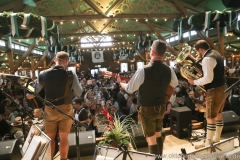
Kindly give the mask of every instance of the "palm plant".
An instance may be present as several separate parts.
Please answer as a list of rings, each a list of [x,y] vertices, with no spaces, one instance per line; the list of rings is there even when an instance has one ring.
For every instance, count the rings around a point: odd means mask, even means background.
[[[113,122],[109,122],[111,123],[106,127],[106,131],[103,134],[104,139],[99,142],[98,145],[104,145],[113,147],[117,147],[117,145],[121,146],[122,145],[129,146],[130,143],[134,145],[134,147],[136,146],[135,143],[134,137],[130,131],[131,129],[131,125],[136,125],[134,120],[130,117],[125,117],[124,120],[120,121],[120,117],[114,114],[113,118],[114,120]]]

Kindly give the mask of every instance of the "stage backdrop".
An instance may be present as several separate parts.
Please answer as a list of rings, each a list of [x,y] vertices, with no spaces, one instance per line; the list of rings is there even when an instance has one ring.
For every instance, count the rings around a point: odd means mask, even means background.
[[[92,62],[95,63],[99,63],[104,62],[103,51],[92,51]]]

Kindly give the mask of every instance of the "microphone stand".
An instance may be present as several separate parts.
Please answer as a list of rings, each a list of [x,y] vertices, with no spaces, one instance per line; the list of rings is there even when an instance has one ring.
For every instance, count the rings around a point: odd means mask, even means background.
[[[240,82],[240,78],[238,81],[233,84],[228,88],[223,92],[226,93],[230,90]]]
[[[74,117],[73,116],[66,113],[60,109],[58,108],[53,104],[49,101],[48,101],[35,93],[34,93],[27,88],[26,88],[28,91],[41,101],[46,105],[48,106],[52,106],[52,109],[55,109],[60,113],[66,116],[74,121],[74,123],[73,123],[75,128],[76,142],[77,155],[77,159],[80,160],[79,145],[79,134],[78,127],[83,127],[87,128],[87,125],[84,124],[79,121]],[[24,88],[26,87],[21,86]]]
[[[26,136],[25,127],[24,118],[24,114],[28,115],[32,120],[34,119],[32,115],[28,113],[24,107],[22,107],[12,99],[12,97],[4,91],[2,89],[1,92],[2,93],[8,98],[12,101],[10,102],[13,102],[16,107],[17,107],[20,112],[22,124],[22,128],[24,137],[23,136],[25,142]]]

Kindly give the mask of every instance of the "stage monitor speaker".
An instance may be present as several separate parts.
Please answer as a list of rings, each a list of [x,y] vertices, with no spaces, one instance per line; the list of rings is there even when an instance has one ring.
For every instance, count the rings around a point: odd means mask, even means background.
[[[239,117],[235,112],[231,111],[226,111],[222,113],[223,123],[224,121],[224,126],[222,132],[223,133],[234,132],[239,130],[239,123],[240,125]]]
[[[96,145],[95,130],[90,130],[92,131],[87,131],[79,132],[79,149],[80,155],[81,157],[86,156],[93,155],[94,153],[95,147]],[[69,149],[68,158],[75,158],[77,157],[76,144],[76,138],[75,133],[71,133],[68,135],[69,145]]]
[[[13,139],[15,140],[10,140],[0,141],[0,160],[13,160],[20,154],[21,157],[20,151],[20,148],[16,147],[16,145],[17,139]],[[18,152],[17,150],[18,148]]]
[[[133,143],[132,145],[135,149],[137,148],[138,148],[148,147],[148,144],[145,137],[144,136],[143,131],[141,125],[142,124],[138,124],[134,125],[131,125],[131,129],[130,132],[131,132],[133,136],[135,141],[135,146]],[[136,148],[135,147],[136,144]]]
[[[239,8],[240,6],[239,0],[222,0],[223,5],[228,8]]]
[[[181,139],[182,138],[187,138],[191,132],[191,117],[192,113],[190,109],[187,107],[178,107],[176,108],[172,108],[170,111],[170,133],[175,136]]]

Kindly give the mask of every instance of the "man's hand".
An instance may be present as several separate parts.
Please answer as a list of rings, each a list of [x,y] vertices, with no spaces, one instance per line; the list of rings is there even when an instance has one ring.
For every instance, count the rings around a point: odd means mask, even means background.
[[[35,96],[31,94],[28,94],[27,92],[26,97],[27,99],[31,99],[35,98]]]
[[[121,81],[122,81],[119,74],[117,74],[117,80],[119,84]]]
[[[193,85],[194,84],[194,80],[192,79],[188,79],[189,84]]]

